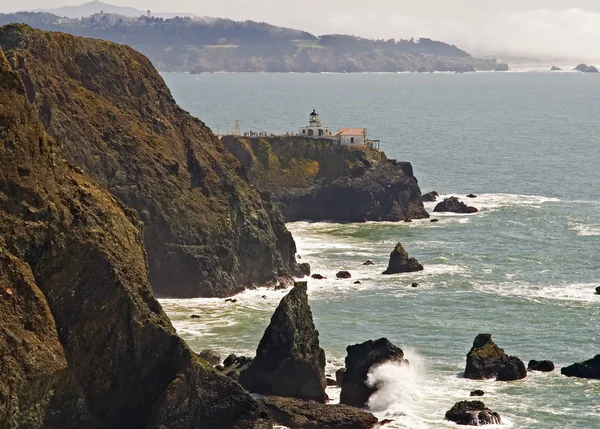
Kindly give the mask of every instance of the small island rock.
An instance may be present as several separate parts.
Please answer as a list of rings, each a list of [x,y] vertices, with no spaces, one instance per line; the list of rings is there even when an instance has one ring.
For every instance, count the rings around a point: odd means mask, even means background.
[[[362,264],[365,266],[369,266],[374,265],[373,261],[369,260],[368,260],[364,263]]]
[[[326,401],[325,353],[319,345],[319,335],[314,325],[311,309],[308,303],[307,282],[296,282],[294,287],[281,301],[273,316],[258,346],[256,356],[249,368],[241,372],[239,382],[249,392],[311,400],[315,400],[322,403]]]
[[[511,381],[521,379],[526,377],[527,373],[524,363],[517,357],[506,355],[503,349],[499,348],[492,339],[490,334],[479,334],[474,340],[472,348],[467,355],[466,367],[464,374],[465,378],[480,380],[492,378],[496,377],[500,381]]]
[[[462,401],[455,404],[445,415],[445,419],[452,421],[460,425],[479,426],[493,424],[501,424],[501,419],[498,413],[496,413],[487,408],[483,402],[479,401]]]
[[[392,361],[408,365],[408,361],[404,357],[404,352],[384,337],[376,341],[368,341],[364,343],[353,345],[347,347],[346,370],[343,377],[340,403],[358,407],[362,407],[366,404],[370,397],[377,389],[377,387],[370,387],[366,384],[368,372],[373,366],[387,362]]]
[[[472,194],[468,194],[467,197],[468,198],[472,198],[470,199],[477,198],[477,195],[470,193]]]
[[[596,73],[600,72],[598,70],[595,66],[589,66],[585,64],[579,64],[574,70],[581,72],[588,73]]]
[[[318,274],[314,274],[311,276],[314,280],[315,279],[319,280],[326,279],[323,275],[316,273]]]
[[[589,360],[580,363],[576,363],[572,365],[565,367],[561,369],[561,374],[569,377],[573,377],[589,379],[600,379],[600,354]]]
[[[339,271],[336,275],[337,278],[342,279],[346,279],[351,278],[351,274],[347,271]]]
[[[535,360],[530,360],[527,369],[530,370],[544,372],[550,372],[554,371],[555,367],[554,363],[548,360],[537,361]]]
[[[397,243],[395,248],[390,255],[390,258],[387,270],[382,273],[386,275],[393,274],[422,271],[425,268],[414,258],[409,258],[407,251],[404,248],[401,243]]]
[[[477,213],[478,209],[474,207],[469,206],[457,198],[453,196],[445,199],[441,202],[434,208],[434,212],[444,212],[461,213],[466,214]]]
[[[423,202],[434,202],[436,201],[438,196],[439,196],[438,192],[434,191],[432,191],[428,193],[422,195],[421,198]]]
[[[485,392],[482,390],[475,390],[470,393],[471,398],[472,397],[480,397],[485,395]]]
[[[550,70],[553,71],[562,71],[562,69],[556,66],[552,66]]]

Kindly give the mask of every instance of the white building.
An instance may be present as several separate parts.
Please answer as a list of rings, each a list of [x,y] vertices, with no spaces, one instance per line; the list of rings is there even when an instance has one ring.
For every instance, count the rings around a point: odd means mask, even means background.
[[[298,135],[302,136],[319,138],[317,137],[331,137],[331,133],[329,128],[322,125],[319,119],[319,116],[314,109],[310,114],[309,121],[309,126],[305,127],[299,128]]]
[[[367,140],[366,133],[367,133],[365,128],[340,128],[337,133],[334,137],[338,138],[342,146],[364,146]]]
[[[298,135],[300,136],[314,138],[325,138],[336,141],[338,145],[345,146],[366,146],[378,149],[379,147],[379,140],[372,140],[367,137],[367,132],[366,128],[340,128],[336,134],[332,135],[329,127],[323,126],[319,119],[319,116],[314,109],[309,118],[309,126],[298,128]]]

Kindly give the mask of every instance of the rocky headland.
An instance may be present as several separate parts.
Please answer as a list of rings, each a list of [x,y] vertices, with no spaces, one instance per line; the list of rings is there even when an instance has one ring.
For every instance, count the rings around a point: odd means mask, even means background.
[[[429,217],[421,200],[421,192],[411,164],[388,159],[382,151],[364,147],[337,146],[332,140],[297,137],[273,137],[247,138],[228,136],[221,139],[226,148],[239,160],[251,182],[280,209],[286,221],[296,220],[361,222],[366,221],[397,221]]]
[[[29,57],[9,62],[0,48],[0,427],[10,429],[111,428],[186,429],[201,423],[203,428],[270,429],[273,423],[265,407],[253,400],[238,384],[218,374],[180,339],[150,289],[143,238],[143,224],[137,214],[86,176],[81,169],[62,160],[64,151],[60,144],[48,136],[31,101],[31,81],[18,65],[29,62]],[[55,36],[46,61],[51,64],[51,52],[69,51],[76,42],[70,37]],[[19,30],[25,30],[16,26],[10,40],[20,44]],[[102,79],[96,75],[88,75],[88,79]],[[42,43],[34,38],[26,43]],[[7,43],[5,27],[2,40]],[[63,61],[74,61],[74,56]]]
[[[278,210],[240,176],[241,166],[204,123],[185,112],[176,104],[163,80],[146,57],[128,47],[104,41],[79,38],[64,34],[39,31],[25,25],[8,25],[0,29],[0,44],[13,68],[20,76],[24,85],[26,97],[48,134],[59,143],[57,156],[80,168],[98,184],[137,211],[144,225],[143,235],[148,261],[151,285],[156,293],[164,296],[187,297],[229,296],[253,285],[261,285],[294,275],[302,275],[295,260],[296,246]]]

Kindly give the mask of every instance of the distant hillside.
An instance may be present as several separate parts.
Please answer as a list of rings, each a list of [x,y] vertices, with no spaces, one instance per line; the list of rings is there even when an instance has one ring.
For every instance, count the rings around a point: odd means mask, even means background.
[[[106,11],[79,19],[69,19],[52,14],[24,12],[13,14],[0,14],[0,25],[17,22],[45,30],[66,32],[78,36],[103,39],[128,45],[145,54],[160,71],[201,72],[407,72],[504,70],[508,67],[493,60],[477,59],[455,46],[425,38],[406,40],[373,40],[347,35],[324,35],[319,37],[304,31],[250,21],[239,22],[227,19],[205,18],[179,18],[165,19],[141,15],[131,17]]]
[[[129,7],[117,6],[101,2],[102,1],[93,1],[79,5],[71,6],[66,6],[50,9],[39,9],[34,12],[44,12],[53,14],[61,17],[76,18],[81,18],[93,15],[101,12],[113,14],[117,14],[129,17],[138,17],[143,15],[147,15],[147,11]],[[179,16],[186,17],[192,17],[196,15],[189,13],[152,13],[153,16],[160,17],[165,19]]]

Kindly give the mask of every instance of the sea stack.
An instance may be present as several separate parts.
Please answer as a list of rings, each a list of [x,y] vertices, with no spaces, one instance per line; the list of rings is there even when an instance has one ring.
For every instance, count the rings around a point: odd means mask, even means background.
[[[388,267],[382,274],[386,275],[403,273],[423,271],[424,267],[414,258],[409,258],[407,251],[405,249],[399,241],[390,255]]]
[[[239,383],[250,392],[276,396],[289,397],[316,401],[322,403],[326,403],[325,353],[319,345],[319,335],[314,325],[311,310],[308,303],[307,282],[296,282],[293,289],[281,300],[258,346],[256,356],[249,368],[240,373]]]
[[[514,356],[507,356],[503,349],[499,348],[492,339],[490,334],[479,334],[474,340],[472,348],[467,355],[467,359],[464,377],[479,380],[487,379],[495,377],[498,381],[509,381],[521,379],[526,377],[527,371],[523,362],[518,358]]]

